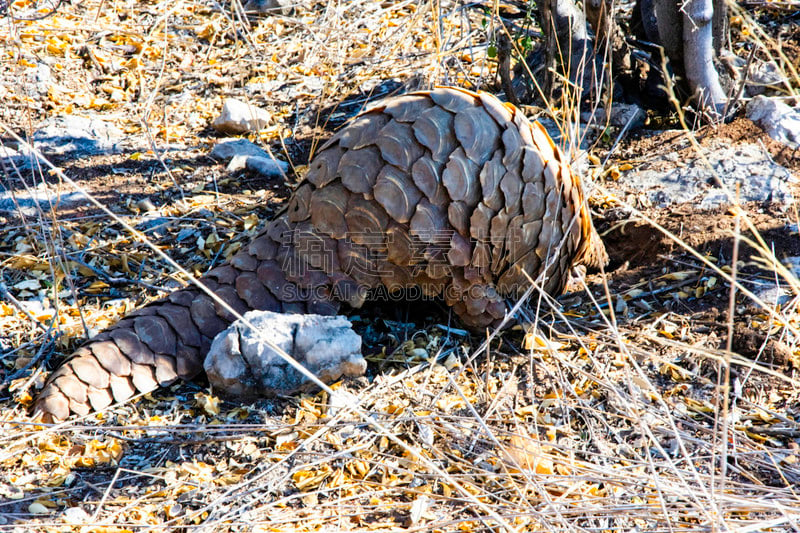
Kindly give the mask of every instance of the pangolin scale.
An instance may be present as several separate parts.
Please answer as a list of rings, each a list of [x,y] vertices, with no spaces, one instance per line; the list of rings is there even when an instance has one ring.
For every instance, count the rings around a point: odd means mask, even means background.
[[[293,313],[336,314],[342,304],[356,309],[378,288],[390,293],[412,287],[428,297],[442,297],[468,327],[490,326],[505,316],[504,298],[517,296],[529,286],[528,276],[542,279],[544,289],[553,295],[562,292],[571,266],[598,266],[608,259],[592,223],[579,180],[539,122],[530,123],[519,110],[487,94],[445,87],[390,98],[352,120],[321,147],[285,209],[227,263],[208,272],[200,281],[241,315],[253,309]],[[197,287],[191,285],[135,311],[84,344],[51,374],[33,408],[47,420],[64,420],[72,414],[83,415],[183,378],[191,379],[203,371],[203,359],[213,338],[235,319]]]

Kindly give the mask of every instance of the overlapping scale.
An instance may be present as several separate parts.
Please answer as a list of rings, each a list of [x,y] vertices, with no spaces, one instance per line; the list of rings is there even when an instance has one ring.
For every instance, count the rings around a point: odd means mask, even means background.
[[[380,113],[375,114],[366,114],[359,117],[352,121],[349,125],[338,132],[336,136],[341,147],[345,149],[359,149],[373,144],[382,128],[389,122],[389,116]]]
[[[413,214],[417,204],[422,196],[421,192],[416,188],[410,175],[391,165],[385,165],[379,174],[374,189],[374,198],[385,210],[392,219],[400,223],[407,223]]]
[[[348,201],[345,218],[348,229],[348,238],[356,243],[366,245],[369,249],[379,251],[385,249],[383,240],[388,222],[388,215],[377,204],[358,195],[351,195]]]
[[[383,107],[383,112],[392,116],[396,121],[403,122],[413,122],[425,111],[433,107],[433,104],[429,98],[423,95],[407,95],[394,98]]]
[[[311,221],[316,229],[329,235],[335,239],[339,239],[344,238],[347,232],[347,227],[344,214],[349,196],[348,192],[339,182],[325,187],[317,189],[312,193],[311,200]]]
[[[324,186],[331,182],[336,177],[336,173],[340,163],[340,159],[345,152],[340,146],[333,146],[323,150],[318,154],[310,164],[306,177],[308,181],[318,187]]]
[[[503,164],[503,159],[502,154],[498,151],[491,160],[487,161],[482,168],[480,174],[480,183],[482,191],[483,203],[494,211],[498,211],[503,208],[503,198],[500,183],[506,172],[506,165]]]
[[[382,159],[378,148],[374,146],[369,146],[356,150],[348,150],[342,157],[339,163],[338,174],[341,178],[342,184],[351,192],[366,194],[371,195],[378,174],[385,163]]]
[[[453,233],[448,224],[447,212],[440,207],[430,203],[427,199],[423,199],[417,204],[415,213],[410,222],[410,234],[425,243],[431,243],[436,242],[441,239],[441,234]]]
[[[413,125],[413,131],[417,140],[430,151],[432,160],[441,163],[446,162],[450,155],[458,146],[453,127],[454,115],[442,108],[437,106],[424,111]]]
[[[466,157],[463,148],[459,147],[452,153],[442,174],[442,182],[448,192],[449,196],[452,201],[461,201],[471,206],[476,204],[481,195],[481,189],[480,182],[477,178],[480,170],[480,166]]]
[[[463,148],[466,155],[471,161],[480,166],[484,164],[492,155],[499,143],[500,131],[497,124],[482,107],[474,107],[458,113],[454,120],[454,126],[456,137]]]
[[[384,161],[405,171],[409,171],[416,160],[420,158],[424,153],[422,146],[418,144],[413,134],[411,125],[393,120],[387,123],[380,131],[374,142],[379,149],[382,157]]]
[[[449,200],[447,192],[442,183],[441,178],[442,172],[444,165],[436,162],[428,156],[423,156],[416,161],[412,167],[411,172],[412,178],[415,184],[431,203],[438,206],[446,206]]]

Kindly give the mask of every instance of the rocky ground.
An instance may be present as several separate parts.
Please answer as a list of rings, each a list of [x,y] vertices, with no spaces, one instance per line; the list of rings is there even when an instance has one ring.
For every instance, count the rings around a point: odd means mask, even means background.
[[[487,338],[466,335],[441,304],[372,305],[349,317],[364,340],[367,377],[336,384],[336,395],[306,394],[242,404],[219,399],[206,383],[181,384],[87,418],[54,427],[35,425],[25,411],[47,373],[87,336],[185,281],[120,224],[130,224],[196,276],[233,254],[287,199],[316,145],[359,109],[384,95],[444,82],[495,91],[485,11],[442,3],[436,28],[427,22],[436,6],[413,3],[304,3],[290,11],[250,18],[214,3],[90,2],[58,4],[56,13],[36,21],[3,20],[0,70],[2,186],[0,190],[0,529],[67,530],[90,524],[110,530],[175,527],[280,530],[323,529],[454,530],[517,528],[522,530],[726,528],[789,530],[800,527],[795,486],[800,480],[800,397],[796,268],[800,268],[797,207],[800,152],[790,139],[774,140],[742,110],[731,123],[687,131],[672,117],[652,117],[639,129],[589,126],[585,153],[573,152],[589,187],[595,219],[612,260],[604,272],[592,272],[555,303],[534,296],[522,304],[518,325]],[[231,96],[265,109],[259,132],[236,135],[251,141],[260,160],[233,159],[218,146],[229,136],[211,126]],[[800,44],[796,13],[744,3],[737,39],[750,22],[790,47]],[[34,139],[48,161],[31,159],[17,137]],[[347,408],[356,405],[379,425],[373,428]],[[11,9],[23,10],[45,5],[16,2]],[[786,87],[766,93],[783,98]]]

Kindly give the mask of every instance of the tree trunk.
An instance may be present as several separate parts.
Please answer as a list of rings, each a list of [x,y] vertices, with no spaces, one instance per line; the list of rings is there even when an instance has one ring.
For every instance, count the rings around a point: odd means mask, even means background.
[[[563,76],[578,90],[581,101],[590,98],[600,90],[602,64],[594,52],[594,44],[590,35],[584,11],[572,0],[543,0],[540,4],[540,16],[541,26],[545,35],[548,60],[548,70],[546,80],[546,93],[551,96],[559,78]]]
[[[713,121],[721,118],[726,106],[727,96],[720,83],[718,74],[714,65],[714,44],[712,24],[714,17],[713,0],[688,0],[683,6],[683,43],[684,51],[683,58],[687,79],[700,110],[708,115]],[[661,0],[665,2],[671,0]]]
[[[642,31],[639,35],[662,49],[677,80],[678,97],[682,99],[691,94],[695,100],[698,111],[708,119],[719,120],[726,109],[727,96],[713,62],[727,46],[727,7],[724,0],[639,0],[637,6],[639,21],[633,21],[631,25],[641,24]],[[545,34],[548,59],[548,72],[547,87],[552,89],[556,80],[552,70],[554,65],[561,65],[569,80],[581,89],[582,102],[601,91],[603,58],[612,65],[614,77],[638,78],[628,44],[614,21],[610,0],[584,0],[585,11],[578,6],[576,0],[543,0],[540,5],[540,23]],[[650,72],[669,77],[670,72],[661,72],[663,63],[657,52],[650,48],[651,60]],[[587,20],[591,25],[596,36],[595,42],[587,29]],[[637,84],[629,81],[625,86],[630,89]],[[612,50],[610,55],[605,50],[609,42]],[[630,95],[632,100],[638,100],[637,95]]]

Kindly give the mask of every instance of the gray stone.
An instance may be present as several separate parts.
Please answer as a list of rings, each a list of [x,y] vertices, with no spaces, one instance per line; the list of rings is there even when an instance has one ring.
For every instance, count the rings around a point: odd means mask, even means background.
[[[16,158],[23,158],[24,154],[10,147],[6,146],[0,146],[0,161],[4,159],[14,159],[19,162],[21,160]]]
[[[294,2],[290,0],[249,0],[243,5],[245,13],[270,14],[277,14],[290,15]]]
[[[757,61],[749,70],[746,88],[748,95],[753,96],[763,94],[767,88],[779,86],[788,81],[787,77],[783,75],[780,68],[773,62]]]
[[[35,188],[23,189],[11,191],[0,184],[0,212],[15,212],[25,216],[34,216],[39,209],[47,211],[52,207],[67,207],[88,202],[87,197],[81,192],[74,191],[70,192],[53,188],[44,184],[40,184]]]
[[[717,175],[721,178],[729,193],[733,195],[739,183],[739,199],[741,203],[754,202],[772,205],[783,210],[790,208],[793,201],[790,183],[795,181],[789,170],[773,162],[760,146],[751,144],[732,146],[722,144],[706,151],[706,156]],[[724,190],[719,187],[712,171],[698,158],[691,159],[676,167],[672,153],[649,160],[661,170],[644,170],[625,173],[619,180],[620,185],[631,190],[643,192],[652,204],[661,207],[689,203],[706,210],[733,204]]]
[[[216,159],[229,160],[226,170],[230,173],[245,169],[262,175],[266,177],[280,177],[285,175],[289,169],[288,163],[273,158],[265,151],[253,143],[245,139],[237,139],[223,141],[217,144],[209,154]]]
[[[790,269],[793,274],[797,277],[800,277],[800,256],[790,256],[783,259],[782,262],[786,267]]]
[[[174,219],[162,216],[160,212],[156,210],[146,213],[142,216],[142,220],[135,226],[137,230],[144,232],[150,237],[163,238],[169,234],[169,228],[175,221]]]
[[[77,156],[121,151],[120,143],[125,137],[124,132],[115,126],[102,120],[70,115],[48,118],[33,135],[34,145],[38,150],[45,154],[62,154],[73,153]]]
[[[261,335],[285,351],[323,382],[330,383],[344,376],[360,376],[366,371],[366,363],[361,354],[361,338],[352,330],[351,323],[343,316],[284,314],[265,311],[250,311],[244,317],[260,331]],[[204,364],[210,382],[219,392],[232,397],[249,398],[287,394],[315,389],[316,385],[304,376],[264,342],[240,320],[215,337]]]
[[[772,61],[763,61],[756,58],[750,60],[737,56],[731,52],[723,49],[720,58],[731,73],[736,72],[736,84],[746,72],[747,78],[745,84],[745,94],[750,97],[765,93],[767,88],[771,88],[779,86],[787,82],[788,78],[784,76],[779,67]]]
[[[268,157],[251,156],[246,158],[245,164],[247,169],[252,172],[255,172],[267,178],[272,178],[285,176],[289,169],[289,163]]]
[[[752,290],[753,294],[766,304],[772,308],[785,305],[792,300],[791,294],[784,288],[773,284],[757,285]],[[761,308],[754,302],[750,302],[749,306],[751,310],[757,311]]]
[[[255,144],[245,139],[226,139],[220,141],[214,146],[209,155],[215,159],[228,160],[236,156],[247,156],[270,157],[266,152]]]
[[[629,124],[628,128],[631,130],[641,127],[644,123],[646,116],[645,111],[639,106],[635,104],[613,103],[609,118],[609,126],[620,127],[624,127]],[[593,122],[596,124],[605,125],[606,119],[606,111],[603,109],[597,109],[594,113],[588,112],[581,113],[581,118],[582,122],[587,123]]]
[[[259,130],[267,126],[272,119],[271,114],[265,110],[233,98],[226,98],[223,104],[223,109],[220,115],[213,121],[212,126],[218,131],[222,133],[235,135]]]
[[[750,100],[747,106],[747,118],[758,124],[770,137],[794,149],[800,148],[800,110],[793,108],[777,99],[760,96],[756,96]]]

